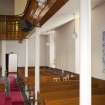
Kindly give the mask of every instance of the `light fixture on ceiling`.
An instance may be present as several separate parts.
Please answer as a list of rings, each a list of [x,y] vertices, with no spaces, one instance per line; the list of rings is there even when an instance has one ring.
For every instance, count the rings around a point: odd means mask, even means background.
[[[48,0],[35,0],[38,2],[38,6],[41,7],[45,6],[45,5],[47,1]]]

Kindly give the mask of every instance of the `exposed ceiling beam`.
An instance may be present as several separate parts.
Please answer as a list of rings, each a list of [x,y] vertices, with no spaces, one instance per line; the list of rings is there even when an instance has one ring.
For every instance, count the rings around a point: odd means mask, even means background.
[[[24,14],[23,18],[27,20],[32,24],[35,26],[41,27],[39,26],[41,26],[50,18],[51,18],[66,2],[70,0],[48,0],[48,1],[44,8],[42,8],[38,7],[38,5],[36,1],[34,0],[30,0],[29,6],[26,6],[29,8],[25,10],[25,14]]]
[[[24,13],[24,15],[22,17],[18,16],[0,16],[0,40],[18,40],[22,41],[23,39],[28,38],[25,36],[29,35],[29,31],[27,32],[25,32],[22,30],[21,19],[27,20],[29,22],[33,25],[39,27],[40,27],[48,21],[62,6],[68,1],[70,0],[48,0],[48,1],[44,8],[42,8],[38,7],[38,5],[36,1],[37,0],[28,0],[27,3]],[[38,15],[36,18],[35,15],[36,15],[38,14]]]
[[[39,20],[38,20],[40,24],[41,27],[50,17],[52,17],[65,3],[69,0],[52,0],[50,5],[48,6],[50,7],[42,11],[40,15],[39,16]],[[52,5],[51,6],[51,4],[52,4]]]

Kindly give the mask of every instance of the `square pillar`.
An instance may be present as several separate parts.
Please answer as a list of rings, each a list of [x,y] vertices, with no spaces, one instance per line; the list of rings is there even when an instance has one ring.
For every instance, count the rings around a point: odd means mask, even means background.
[[[80,105],[91,105],[91,0],[80,0]]]
[[[37,94],[40,92],[40,35],[41,33],[40,28],[36,28],[36,31],[34,32],[35,36],[35,100],[39,99],[38,98]],[[34,104],[37,105],[37,102]]]
[[[25,77],[28,77],[28,39],[26,39],[26,56],[25,69]]]

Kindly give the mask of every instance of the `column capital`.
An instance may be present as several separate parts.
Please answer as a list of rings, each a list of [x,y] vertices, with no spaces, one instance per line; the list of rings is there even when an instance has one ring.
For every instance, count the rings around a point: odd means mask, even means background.
[[[25,41],[28,41],[30,39],[26,38]]]
[[[56,31],[54,30],[49,31],[50,34],[55,34]]]
[[[35,27],[35,31],[36,35],[40,35],[41,33],[41,28],[37,27],[36,29]]]
[[[52,31],[43,32],[43,34],[48,35],[56,34],[54,33],[57,31],[54,30],[50,30]]]
[[[41,29],[42,28],[34,28],[31,34],[34,36],[32,37],[35,37],[40,36],[42,32]]]

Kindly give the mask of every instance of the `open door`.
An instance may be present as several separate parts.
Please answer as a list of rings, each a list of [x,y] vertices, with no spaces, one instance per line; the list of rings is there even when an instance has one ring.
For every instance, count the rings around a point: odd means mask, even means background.
[[[6,65],[7,75],[11,73],[13,74],[17,74],[17,54],[13,53],[9,53],[11,54],[6,54]]]

